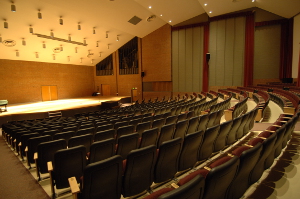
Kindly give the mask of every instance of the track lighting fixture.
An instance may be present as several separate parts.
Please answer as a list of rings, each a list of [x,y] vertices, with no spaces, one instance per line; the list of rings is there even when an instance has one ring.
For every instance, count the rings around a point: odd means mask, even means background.
[[[84,58],[80,58],[80,63],[82,63],[82,59]]]
[[[108,31],[106,31],[106,38],[108,38]]]
[[[109,49],[110,44],[108,44],[107,47]]]
[[[42,19],[42,13],[40,12],[40,8],[38,11],[39,11],[38,14],[38,19]]]
[[[101,52],[99,52],[99,57],[101,57]]]
[[[85,37],[83,41],[84,45],[86,44],[86,39]]]
[[[68,40],[71,41],[71,35],[69,33]]]
[[[54,53],[52,56],[53,60],[57,59],[56,58]]]
[[[33,33],[33,29],[31,24],[30,26],[29,31],[31,33]]]
[[[92,59],[91,62],[92,65],[94,60],[94,59]]]
[[[38,58],[39,58],[39,56],[38,52],[35,52],[35,57]]]
[[[0,44],[2,41],[2,36],[0,34]]]
[[[62,16],[60,16],[59,23],[61,25],[63,25],[63,21]]]
[[[78,24],[78,30],[81,30],[81,26],[79,21]]]
[[[19,57],[19,52],[20,51],[16,50],[16,57]]]
[[[25,38],[22,38],[22,45],[25,46],[26,46],[26,43]]]
[[[8,21],[7,23],[6,19],[4,19],[4,28],[8,29]]]
[[[13,1],[11,1],[12,5],[11,6],[11,10],[12,12],[16,12],[16,6],[15,6]]]
[[[43,48],[46,48],[46,45],[44,41],[43,42]]]
[[[117,37],[116,41],[119,41],[119,36],[117,34]]]
[[[64,46],[60,45],[60,50],[63,51],[63,47]]]
[[[99,41],[96,42],[96,47],[99,47]]]
[[[96,34],[96,31],[94,26],[93,29],[93,34]]]
[[[78,53],[78,49],[79,48],[75,47],[75,53]]]
[[[50,36],[53,37],[54,37],[53,29],[52,31],[51,29]]]

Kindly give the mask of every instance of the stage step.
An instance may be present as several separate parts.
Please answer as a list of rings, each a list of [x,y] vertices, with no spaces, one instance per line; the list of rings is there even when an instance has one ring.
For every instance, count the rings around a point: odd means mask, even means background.
[[[58,117],[62,117],[62,115],[61,111],[49,111],[48,113],[48,117],[51,118]]]

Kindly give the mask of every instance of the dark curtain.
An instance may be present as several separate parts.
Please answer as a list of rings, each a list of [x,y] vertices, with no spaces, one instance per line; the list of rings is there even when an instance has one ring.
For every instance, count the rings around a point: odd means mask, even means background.
[[[138,74],[138,39],[139,38],[135,37],[120,48],[119,49],[118,51],[119,55],[119,73],[120,75],[131,74]]]
[[[253,84],[253,75],[254,55],[254,13],[252,13],[246,16],[245,40],[245,49],[244,72],[244,87],[249,86]]]
[[[96,76],[113,75],[113,63],[112,54],[110,55],[103,60],[97,64],[96,65]]]
[[[203,53],[203,80],[202,84],[203,86],[202,91],[207,92],[208,92],[208,87],[209,69],[209,60],[206,59],[206,54],[208,53],[209,43],[209,23],[206,23],[204,26],[204,32]]]

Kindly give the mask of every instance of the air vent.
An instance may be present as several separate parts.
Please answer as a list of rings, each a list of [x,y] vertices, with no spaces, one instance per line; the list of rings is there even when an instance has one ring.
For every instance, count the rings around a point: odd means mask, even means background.
[[[2,44],[8,47],[12,47],[16,45],[16,41],[14,40],[9,39],[5,40],[1,43],[4,43]]]
[[[137,25],[142,19],[136,16],[135,16],[131,18],[128,22],[134,25]]]

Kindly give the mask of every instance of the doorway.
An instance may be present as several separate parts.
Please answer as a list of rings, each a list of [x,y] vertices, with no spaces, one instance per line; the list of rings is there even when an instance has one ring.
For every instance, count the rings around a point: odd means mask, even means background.
[[[102,84],[101,87],[102,92],[102,96],[110,96],[110,85]]]
[[[58,98],[57,90],[57,86],[42,86],[42,101],[48,101],[57,100]]]

